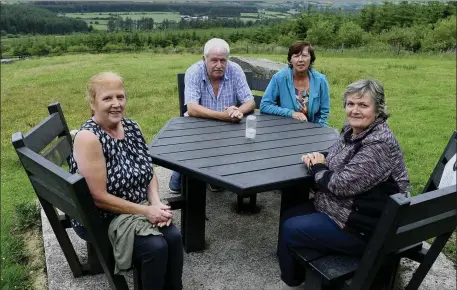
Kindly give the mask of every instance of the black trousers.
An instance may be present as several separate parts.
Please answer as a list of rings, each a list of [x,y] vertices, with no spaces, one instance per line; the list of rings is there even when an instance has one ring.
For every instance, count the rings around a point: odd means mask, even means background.
[[[132,261],[140,269],[142,286],[144,290],[161,290],[159,289],[179,290],[183,288],[182,282],[183,260],[182,238],[179,229],[171,223],[170,226],[159,228],[159,230],[164,236],[156,236],[152,235],[146,236],[135,236],[134,243],[134,247]],[[75,232],[83,239],[90,242],[88,233],[83,226],[74,227]],[[111,220],[106,219],[103,223],[107,231]]]

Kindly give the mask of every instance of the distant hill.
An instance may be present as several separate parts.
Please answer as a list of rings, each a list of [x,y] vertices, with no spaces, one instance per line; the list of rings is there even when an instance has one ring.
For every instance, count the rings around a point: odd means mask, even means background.
[[[12,34],[68,34],[74,32],[87,32],[89,28],[85,21],[64,17],[57,16],[57,14],[48,10],[41,8],[25,4],[1,4],[0,19],[0,28],[3,34],[5,33]]]

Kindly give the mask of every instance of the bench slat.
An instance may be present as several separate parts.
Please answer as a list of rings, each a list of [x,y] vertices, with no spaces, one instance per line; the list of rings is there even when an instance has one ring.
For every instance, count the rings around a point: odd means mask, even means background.
[[[262,96],[256,95],[254,95],[254,99],[256,107],[254,108],[258,109],[260,108],[260,104],[262,99]]]
[[[440,163],[437,164],[436,168],[436,172],[440,173],[438,174],[433,174],[430,178],[432,186],[433,187],[429,189],[431,190],[434,190],[438,188],[441,178],[442,174],[444,170],[445,164],[444,164],[440,162]]]
[[[53,146],[46,150],[42,155],[45,158],[57,165],[60,166],[65,163],[67,159],[70,155],[72,151],[71,145],[70,145],[66,136],[61,136],[63,137],[59,137]]]
[[[24,147],[17,150],[18,154],[23,165],[26,171],[30,172],[30,175],[34,176],[38,179],[42,179],[51,184],[55,188],[63,192],[69,192],[69,185],[67,181],[72,175],[48,160],[41,156]]]
[[[400,213],[399,218],[398,226],[401,226],[409,224],[414,221],[420,220],[446,212],[450,211],[457,208],[457,204],[456,195],[451,193],[456,193],[456,185],[452,186],[425,193],[418,195],[411,199],[410,206]]]
[[[41,122],[31,130],[24,136],[24,142],[28,148],[37,153],[44,149],[55,137],[61,134],[65,129],[58,113],[53,113]]]
[[[270,81],[270,79],[266,79],[254,77],[252,77],[252,80],[250,85],[250,89],[253,90],[261,91],[265,91]]]
[[[312,261],[325,256],[326,254],[320,251],[313,249],[302,247],[290,247],[289,250],[298,260],[301,263],[305,265]]]
[[[67,197],[58,190],[50,186],[37,178],[33,176],[30,176],[30,180],[34,187],[37,195],[44,199],[50,203],[55,207],[66,213],[69,216],[81,222],[81,218],[75,205],[72,200]]]
[[[418,243],[437,236],[444,232],[451,232],[456,229],[457,219],[457,211],[455,208],[454,210],[435,216],[410,224],[398,228],[396,235],[394,239],[386,248],[388,252],[394,251],[397,249],[405,247],[414,243]]]
[[[329,255],[310,262],[309,264],[315,271],[319,272],[324,279],[324,284],[330,283],[334,283],[338,281],[342,281],[347,279],[352,276],[359,266],[360,258],[351,256],[341,255]]]

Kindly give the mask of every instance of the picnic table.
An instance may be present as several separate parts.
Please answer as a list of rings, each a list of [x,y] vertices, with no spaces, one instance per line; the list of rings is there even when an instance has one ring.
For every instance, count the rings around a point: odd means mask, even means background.
[[[183,245],[186,252],[203,250],[205,243],[205,227],[206,183],[227,189],[239,195],[245,195],[273,190],[284,190],[281,199],[281,211],[293,202],[293,195],[305,196],[306,192],[289,191],[287,195],[285,188],[305,188],[311,179],[301,159],[302,154],[312,152],[326,152],[339,136],[335,129],[293,119],[257,113],[257,135],[254,141],[245,140],[245,118],[239,123],[230,123],[216,120],[190,117],[181,117],[170,119],[148,146],[155,164],[180,172],[186,177],[183,195],[183,204],[181,218]]]

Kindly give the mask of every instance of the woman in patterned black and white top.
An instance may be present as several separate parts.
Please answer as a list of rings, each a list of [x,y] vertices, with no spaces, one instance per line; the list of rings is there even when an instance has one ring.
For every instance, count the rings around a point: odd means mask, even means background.
[[[180,231],[171,223],[172,215],[169,207],[163,204],[159,198],[157,177],[153,173],[152,160],[143,136],[137,123],[124,117],[126,101],[126,94],[123,80],[119,75],[109,72],[104,72],[96,75],[90,79],[87,91],[87,96],[93,115],[81,128],[74,140],[74,151],[70,161],[70,169],[72,173],[78,172],[85,178],[95,203],[100,210],[100,215],[107,230],[112,219],[120,214],[132,214],[144,216],[161,232],[156,235],[140,236],[136,235],[134,239],[132,262],[141,265],[141,276],[144,289],[182,289],[182,278],[183,256]],[[76,222],[72,223],[77,234],[87,241],[88,235],[84,228]]]

